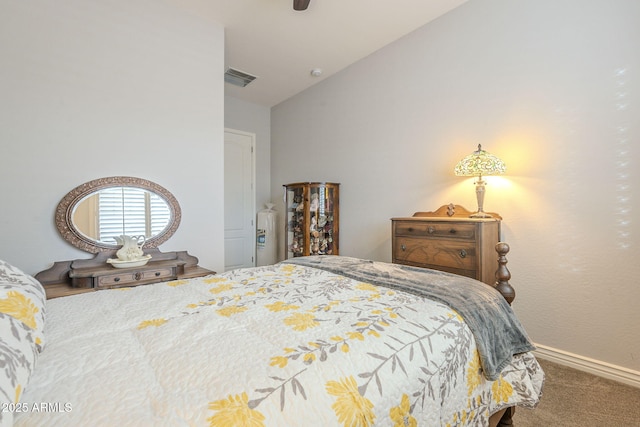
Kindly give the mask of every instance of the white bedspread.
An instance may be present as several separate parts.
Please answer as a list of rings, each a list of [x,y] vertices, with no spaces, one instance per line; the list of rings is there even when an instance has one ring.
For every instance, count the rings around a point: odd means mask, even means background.
[[[215,276],[71,296],[47,301],[46,348],[38,360],[35,372],[23,395],[25,413],[16,414],[16,426],[262,426],[391,426],[409,420],[421,426],[486,425],[489,415],[511,404],[532,407],[538,402],[544,374],[531,353],[518,354],[496,382],[488,382],[482,375],[473,336],[456,312],[439,303],[310,268],[288,264],[238,270]]]

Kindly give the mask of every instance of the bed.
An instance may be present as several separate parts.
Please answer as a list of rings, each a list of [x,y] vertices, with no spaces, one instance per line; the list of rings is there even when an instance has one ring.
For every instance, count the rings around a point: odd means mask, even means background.
[[[0,314],[4,371],[2,382],[2,425],[31,426],[321,426],[494,426],[508,407],[535,407],[541,397],[544,374],[532,353],[533,345],[502,295],[493,288],[475,280],[437,271],[340,256],[300,257],[269,266],[235,270],[220,274],[135,287],[104,290],[45,301],[41,284],[9,264],[0,262]],[[3,301],[15,299],[18,293],[23,311],[7,310]]]

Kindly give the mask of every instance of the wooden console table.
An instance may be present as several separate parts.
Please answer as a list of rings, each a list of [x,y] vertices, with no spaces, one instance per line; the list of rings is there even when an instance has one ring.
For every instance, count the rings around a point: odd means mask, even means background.
[[[198,259],[185,251],[163,253],[156,249],[151,252],[153,259],[143,266],[130,268],[115,268],[105,262],[111,252],[98,254],[94,259],[57,262],[50,268],[39,273],[34,277],[44,285],[48,299],[112,288],[137,286],[165,281],[185,279],[213,274],[216,272],[204,268],[197,265]]]

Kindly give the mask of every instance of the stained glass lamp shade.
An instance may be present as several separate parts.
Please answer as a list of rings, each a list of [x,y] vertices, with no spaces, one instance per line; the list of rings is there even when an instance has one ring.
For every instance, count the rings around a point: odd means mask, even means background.
[[[470,217],[479,218],[491,218],[491,215],[483,211],[483,206],[485,187],[486,182],[482,178],[482,176],[500,175],[506,173],[506,166],[502,160],[482,149],[479,143],[478,149],[458,162],[454,170],[455,176],[477,176],[476,187],[476,193],[478,206],[478,210]]]

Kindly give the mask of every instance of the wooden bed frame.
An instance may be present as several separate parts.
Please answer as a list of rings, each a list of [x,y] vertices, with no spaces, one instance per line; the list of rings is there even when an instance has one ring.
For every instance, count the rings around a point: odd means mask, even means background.
[[[496,246],[496,251],[498,254],[498,268],[496,272],[496,280],[495,287],[503,296],[510,305],[515,298],[515,291],[509,282],[511,275],[506,265],[508,263],[506,256],[510,249],[509,244],[500,241]],[[514,426],[513,417],[515,413],[515,406],[504,409],[494,414],[490,418],[489,427],[501,427]]]
[[[508,407],[496,413],[490,417],[489,427],[505,427],[514,425],[512,417],[515,413],[515,407]]]

